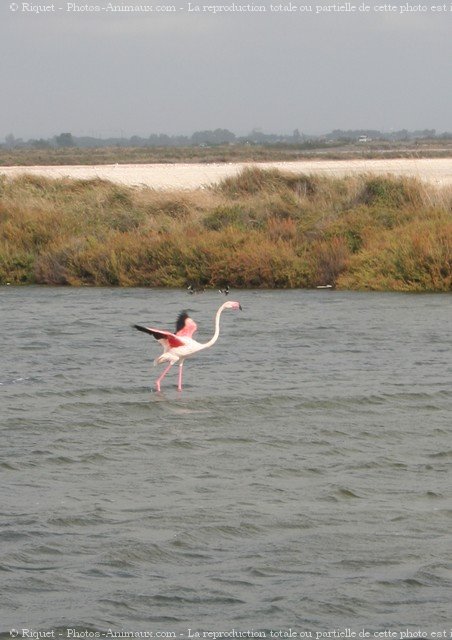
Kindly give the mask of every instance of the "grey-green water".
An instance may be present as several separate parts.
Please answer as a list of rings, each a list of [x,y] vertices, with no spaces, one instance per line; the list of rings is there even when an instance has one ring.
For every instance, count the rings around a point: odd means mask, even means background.
[[[170,371],[159,394],[152,389],[158,373],[151,362],[161,349],[155,340],[130,328],[133,322],[171,328],[178,312],[187,307],[198,324],[200,341],[210,338],[215,310],[225,299],[218,293],[189,296],[183,290],[6,288],[0,289],[1,418],[0,499],[0,631],[8,638],[12,629],[57,630],[64,635],[65,629],[170,632],[187,639],[188,629],[203,631],[260,630],[328,631],[333,629],[433,631],[450,627],[452,594],[451,409],[451,296],[291,291],[231,292],[230,298],[240,301],[244,312],[224,311],[220,339],[213,348],[186,362],[183,393],[176,391],[177,371]]]

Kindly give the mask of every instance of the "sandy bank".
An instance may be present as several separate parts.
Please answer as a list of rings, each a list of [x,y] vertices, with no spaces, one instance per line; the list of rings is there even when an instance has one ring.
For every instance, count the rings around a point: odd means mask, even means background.
[[[76,179],[102,178],[120,184],[131,186],[144,186],[156,189],[194,189],[213,184],[229,176],[233,176],[248,166],[258,166],[262,168],[275,168],[290,172],[328,175],[338,177],[362,173],[385,174],[414,177],[439,186],[452,185],[452,158],[433,159],[343,160],[320,160],[285,162],[208,164],[132,164],[80,166],[42,166],[20,167],[0,167],[0,173],[11,177],[27,173],[42,175],[51,178],[69,177]]]

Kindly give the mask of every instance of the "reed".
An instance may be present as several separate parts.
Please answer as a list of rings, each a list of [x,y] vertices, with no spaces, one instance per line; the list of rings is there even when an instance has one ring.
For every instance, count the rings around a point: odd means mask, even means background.
[[[27,174],[12,180],[0,179],[0,284],[26,284],[183,287],[189,282],[206,287],[227,283],[234,287],[313,287],[326,284],[345,289],[416,291],[450,291],[452,287],[452,190],[434,188],[412,179],[363,175],[341,179],[289,174],[252,168],[224,181],[215,188],[185,192],[169,192],[124,187],[100,180],[51,180]]]

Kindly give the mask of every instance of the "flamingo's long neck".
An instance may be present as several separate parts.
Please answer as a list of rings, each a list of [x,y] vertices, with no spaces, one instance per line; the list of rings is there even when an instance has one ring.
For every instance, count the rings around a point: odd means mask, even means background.
[[[218,310],[215,317],[215,330],[213,335],[211,339],[207,342],[202,345],[202,349],[205,349],[211,347],[218,339],[220,331],[220,316],[222,312],[226,306],[227,303],[224,303]]]

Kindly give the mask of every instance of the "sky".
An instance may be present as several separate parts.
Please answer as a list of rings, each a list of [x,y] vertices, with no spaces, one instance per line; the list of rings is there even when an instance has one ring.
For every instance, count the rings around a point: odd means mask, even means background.
[[[452,2],[422,4],[399,2],[392,4],[371,0],[334,3],[330,0],[267,2],[240,0],[164,0],[123,1],[110,3],[103,0],[73,3],[44,0],[31,3],[0,1],[0,143],[8,133],[25,139],[51,137],[62,132],[100,137],[147,135],[158,133],[190,135],[197,130],[225,128],[242,135],[257,127],[266,133],[290,133],[295,129],[307,134],[320,134],[336,129],[416,130],[426,128],[452,132]],[[141,6],[147,3],[154,11],[111,11],[111,7]],[[228,7],[228,11],[213,12],[212,6]],[[175,7],[176,11],[156,11],[163,6]],[[264,7],[267,11],[250,11],[254,6]]]

